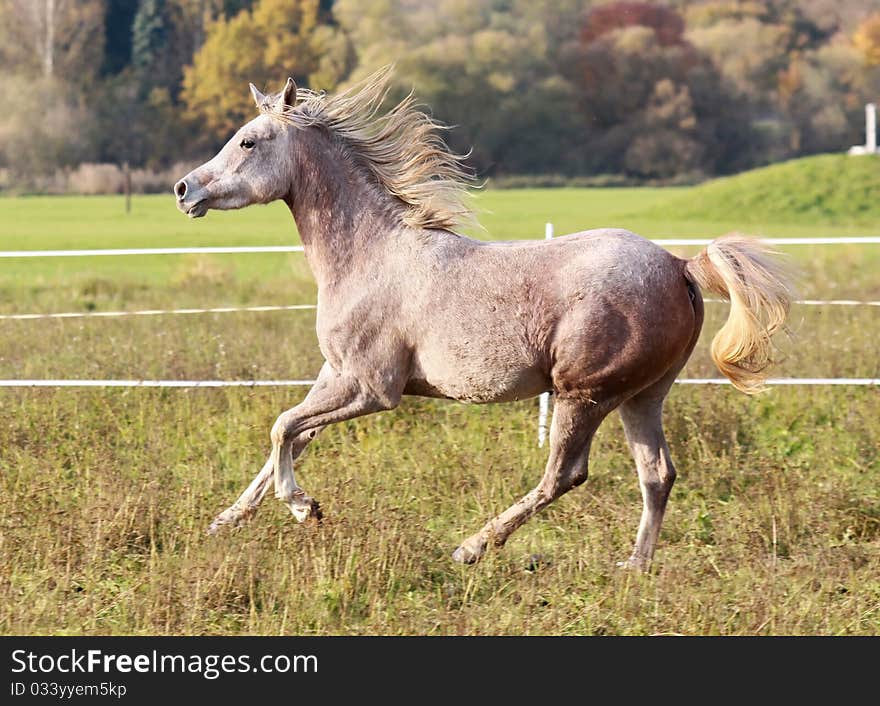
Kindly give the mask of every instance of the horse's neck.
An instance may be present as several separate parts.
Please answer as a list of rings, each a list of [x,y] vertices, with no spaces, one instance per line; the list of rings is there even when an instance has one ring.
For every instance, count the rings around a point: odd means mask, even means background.
[[[400,225],[393,216],[389,203],[360,169],[342,155],[336,146],[315,141],[298,149],[295,183],[287,202],[294,216],[307,259],[320,288],[345,281],[351,276],[370,268],[388,249],[388,241],[399,235]]]

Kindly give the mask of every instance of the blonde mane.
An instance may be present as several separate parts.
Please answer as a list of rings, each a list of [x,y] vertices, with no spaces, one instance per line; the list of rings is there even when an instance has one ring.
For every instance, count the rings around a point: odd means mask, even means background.
[[[317,125],[323,126],[346,144],[358,162],[364,165],[384,189],[404,203],[400,218],[404,223],[415,228],[453,229],[476,224],[477,219],[469,204],[470,196],[468,189],[474,185],[473,177],[463,163],[467,156],[452,153],[437,132],[444,127],[419,109],[412,92],[393,108],[380,115],[380,110],[389,90],[392,67],[386,66],[359,83],[335,96],[298,87],[296,94],[296,105],[279,108],[275,100],[266,101],[259,110],[287,124],[302,128]]]

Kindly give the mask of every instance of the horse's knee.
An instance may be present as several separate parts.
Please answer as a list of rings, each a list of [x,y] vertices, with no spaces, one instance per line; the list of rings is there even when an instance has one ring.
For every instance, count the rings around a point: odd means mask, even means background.
[[[671,468],[671,472],[648,479],[642,480],[641,484],[643,488],[646,498],[653,504],[665,504],[670,494],[675,478],[675,471]]]
[[[561,495],[569,490],[582,484],[588,479],[588,465],[584,463],[564,470],[560,472],[552,478],[552,486],[545,481],[542,488],[543,493],[551,500]]]
[[[270,433],[270,438],[273,445],[283,445],[292,440],[291,435],[292,418],[286,413],[282,413],[276,420]]]
[[[669,490],[671,489],[676,479],[677,475],[676,470],[672,463],[670,462],[663,464],[661,479]]]
[[[588,479],[589,473],[588,465],[585,463],[571,470],[568,477],[569,487],[576,487],[582,485]]]
[[[301,449],[306,447],[311,441],[315,439],[319,432],[321,431],[322,427],[318,427],[316,428],[308,429],[296,435],[293,445],[295,449]]]
[[[638,453],[634,451],[637,469],[641,480],[647,484],[656,484],[661,487],[671,488],[676,478],[676,470],[667,452],[662,449],[658,449],[645,453]]]
[[[668,492],[672,487],[675,481],[677,473],[668,453],[661,453],[654,466],[656,470],[656,478],[660,485]]]

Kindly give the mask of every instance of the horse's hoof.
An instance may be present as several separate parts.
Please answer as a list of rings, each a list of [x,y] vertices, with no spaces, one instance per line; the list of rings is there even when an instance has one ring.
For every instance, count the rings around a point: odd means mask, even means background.
[[[228,508],[214,519],[206,532],[209,535],[216,535],[220,528],[225,525],[230,525],[237,527],[248,517],[248,513],[234,508]]]
[[[623,570],[634,571],[640,573],[645,573],[650,570],[651,560],[640,557],[634,555],[625,561],[617,563],[617,568]]]
[[[468,565],[474,564],[480,560],[483,554],[485,548],[484,544],[473,548],[469,546],[467,541],[456,549],[452,554],[452,558],[455,562]]]
[[[540,554],[532,554],[528,559],[525,570],[529,572],[535,572],[550,565],[550,561],[544,558],[544,556]]]
[[[303,523],[310,520],[316,523],[320,523],[323,518],[323,514],[320,508],[318,501],[308,496],[298,497],[295,503],[290,503],[289,507],[292,514],[299,523]]]
[[[323,519],[323,513],[318,502],[313,499],[312,501],[312,505],[309,517],[307,519],[316,524],[320,525]]]
[[[463,546],[459,546],[452,554],[452,558],[455,562],[468,565],[476,563],[478,557]]]

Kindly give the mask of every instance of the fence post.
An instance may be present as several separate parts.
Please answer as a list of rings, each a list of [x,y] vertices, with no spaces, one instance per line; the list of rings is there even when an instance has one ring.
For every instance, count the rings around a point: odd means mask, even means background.
[[[131,176],[129,162],[125,161],[123,165],[124,181],[125,209],[126,214],[130,214],[131,210]]]
[[[538,442],[539,448],[542,448],[545,442],[547,433],[547,421],[549,410],[549,406],[550,392],[545,392],[540,395],[539,400],[538,437]],[[545,224],[545,239],[549,240],[553,238],[554,232],[553,224],[549,222]]]

